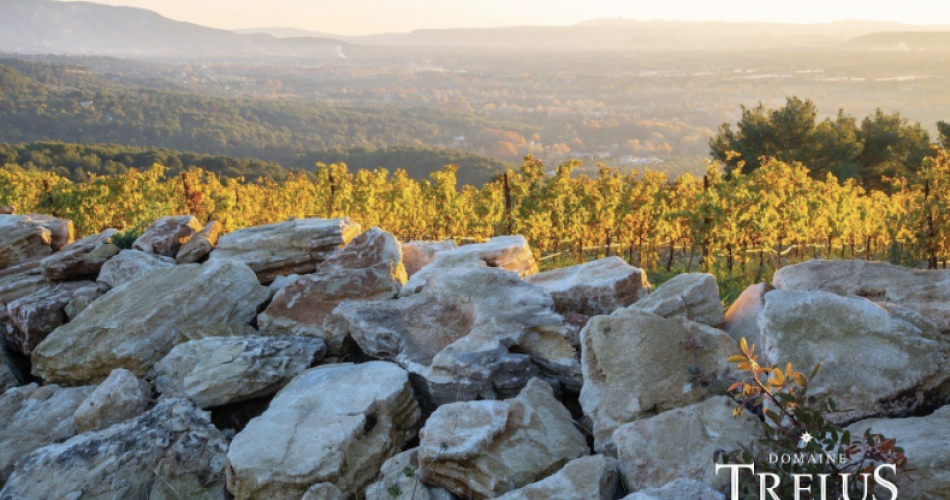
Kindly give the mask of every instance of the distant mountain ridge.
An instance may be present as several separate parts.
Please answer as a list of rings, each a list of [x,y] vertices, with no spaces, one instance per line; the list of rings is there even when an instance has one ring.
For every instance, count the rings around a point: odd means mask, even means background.
[[[420,47],[428,49],[568,50],[745,50],[850,46],[863,48],[867,45],[848,43],[853,40],[879,34],[950,31],[950,26],[923,26],[881,22],[852,21],[817,24],[645,21],[618,19],[597,19],[570,26],[534,26],[458,29],[432,29],[363,36],[339,36],[288,27],[227,31],[173,20],[144,9],[112,6],[80,1],[30,0],[0,0],[0,52],[76,54],[185,59],[273,59],[277,58],[342,59],[364,47]],[[915,38],[915,43],[932,44]]]
[[[356,45],[376,46],[523,49],[579,49],[602,50],[643,49],[760,49],[826,47],[843,45],[856,38],[881,33],[950,30],[950,26],[924,26],[872,21],[840,21],[828,23],[805,24],[750,22],[633,20],[620,19],[596,19],[569,26],[528,26],[493,28],[424,29],[405,33],[390,33],[361,36],[327,35],[323,33],[288,27],[238,30],[239,33],[263,33],[275,36],[323,36],[341,40]]]
[[[49,0],[0,0],[0,50],[19,53],[61,53],[124,56],[188,58],[199,57],[337,57],[343,42],[317,38],[278,38],[263,34],[245,35],[169,19],[151,11],[139,8],[110,6],[87,2],[65,2]]]
[[[950,50],[950,31],[928,31],[924,32],[907,32],[877,33],[859,37],[851,41],[849,45],[858,48],[877,50],[904,51],[909,50]]]
[[[255,35],[260,34],[269,35],[278,38],[318,38],[339,39],[340,35],[333,35],[326,33],[303,29],[288,27],[267,27],[265,28],[239,29],[232,31],[243,35]]]

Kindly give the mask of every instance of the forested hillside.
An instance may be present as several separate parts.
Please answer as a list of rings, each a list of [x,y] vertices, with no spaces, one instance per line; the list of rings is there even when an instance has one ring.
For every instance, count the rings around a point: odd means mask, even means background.
[[[299,100],[232,99],[170,90],[160,90],[116,84],[76,66],[44,64],[20,60],[2,60],[0,64],[0,142],[13,143],[52,141],[133,145],[273,161],[285,165],[294,164],[299,155],[331,149],[363,148],[373,150],[396,145],[431,148],[451,145],[457,136],[476,136],[486,130],[514,130],[529,135],[536,130],[521,125],[485,119],[466,113],[433,108],[385,106],[365,107],[340,107]],[[471,162],[474,168],[491,162]],[[489,177],[473,174],[473,181]]]
[[[405,170],[411,179],[421,180],[448,165],[459,166],[458,179],[463,184],[480,185],[493,180],[505,171],[509,164],[469,153],[450,149],[400,146],[377,150],[363,148],[330,150],[303,154],[290,160],[286,167],[273,162],[216,155],[207,155],[161,148],[99,144],[83,144],[52,142],[38,142],[21,144],[0,144],[0,165],[15,165],[27,171],[41,171],[50,172],[75,182],[85,182],[93,176],[127,174],[131,169],[147,170],[156,165],[163,165],[166,176],[174,176],[194,168],[213,173],[225,178],[243,178],[254,181],[264,179],[283,181],[291,172],[312,174],[317,163],[346,163],[352,170],[385,168],[391,171],[399,169]]]
[[[848,45],[859,48],[877,50],[905,51],[912,50],[950,50],[950,32],[942,31],[923,31],[921,32],[898,32],[876,33],[862,36],[851,41]]]
[[[28,171],[47,171],[76,182],[88,181],[91,176],[116,175],[128,173],[132,169],[147,170],[158,164],[163,165],[168,175],[173,176],[192,168],[197,168],[229,178],[244,177],[251,180],[263,178],[282,180],[287,177],[287,170],[276,163],[253,159],[240,159],[231,157],[207,155],[159,148],[97,144],[72,144],[53,142],[40,142],[24,144],[0,144],[0,165],[14,164]]]

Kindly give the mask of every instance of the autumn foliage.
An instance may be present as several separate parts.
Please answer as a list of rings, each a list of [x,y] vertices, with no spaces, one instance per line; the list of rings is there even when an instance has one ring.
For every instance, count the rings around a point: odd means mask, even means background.
[[[929,263],[931,267],[943,266],[950,252],[950,153],[928,160],[913,178],[892,179],[888,190],[866,190],[855,181],[840,182],[832,176],[815,180],[803,166],[770,160],[751,173],[726,176],[713,164],[703,178],[686,175],[675,178],[653,171],[624,174],[604,166],[596,176],[576,175],[577,162],[565,163],[552,172],[539,161],[527,157],[521,168],[480,187],[457,185],[456,167],[445,167],[422,182],[411,179],[405,171],[368,170],[350,171],[342,164],[318,165],[314,172],[293,174],[283,181],[227,179],[197,168],[178,175],[166,175],[163,166],[112,176],[96,176],[78,184],[51,173],[27,172],[15,166],[0,167],[0,205],[15,205],[20,212],[41,212],[72,219],[83,236],[108,228],[140,230],[161,215],[191,213],[203,220],[219,220],[228,231],[298,217],[351,217],[367,227],[379,226],[404,239],[482,239],[510,232],[526,236],[539,254],[581,259],[590,253],[626,256],[631,263],[650,269],[668,268],[709,269],[713,264],[730,270],[772,264],[776,267],[807,258],[843,258],[898,259],[905,263]]]

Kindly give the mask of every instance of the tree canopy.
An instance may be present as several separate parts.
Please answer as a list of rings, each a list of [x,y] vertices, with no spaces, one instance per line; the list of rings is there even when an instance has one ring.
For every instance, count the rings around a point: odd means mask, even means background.
[[[244,177],[253,180],[264,178],[282,180],[287,177],[287,170],[275,163],[254,159],[240,159],[231,157],[207,155],[159,148],[115,145],[109,144],[72,144],[56,142],[39,142],[24,144],[0,144],[0,165],[15,164],[26,170],[47,171],[77,182],[83,182],[94,176],[127,174],[131,169],[146,170],[157,164],[165,166],[167,175],[176,175],[192,168],[199,168],[227,178]]]
[[[160,148],[103,144],[81,144],[54,142],[37,142],[21,144],[0,144],[0,166],[9,164],[18,165],[25,170],[51,172],[75,182],[85,182],[93,176],[126,174],[132,169],[146,170],[157,164],[164,165],[164,175],[175,176],[196,167],[224,178],[235,179],[241,177],[253,181],[264,179],[283,181],[292,172],[312,173],[316,163],[345,164],[354,172],[361,169],[370,170],[385,168],[392,172],[398,169],[405,170],[411,179],[421,180],[448,165],[459,165],[458,180],[464,184],[481,185],[495,179],[511,166],[501,161],[453,149],[399,146],[376,150],[367,148],[335,149],[301,154],[282,165],[262,160],[210,155]]]
[[[835,117],[819,121],[819,111],[812,101],[793,97],[787,99],[786,105],[777,109],[768,109],[762,103],[752,108],[742,107],[742,115],[735,128],[727,123],[721,126],[718,134],[710,140],[711,156],[725,164],[729,173],[740,167],[743,173],[749,173],[761,167],[763,159],[771,158],[784,162],[799,162],[808,168],[813,176],[822,177],[830,173],[841,179],[858,179],[868,188],[881,188],[885,177],[906,176],[919,170],[924,159],[933,155],[930,136],[919,123],[911,123],[897,112],[889,114],[879,109],[858,124],[856,118],[840,110]]]
[[[946,150],[950,150],[950,122],[942,121],[938,123],[938,129],[940,137],[940,145]]]

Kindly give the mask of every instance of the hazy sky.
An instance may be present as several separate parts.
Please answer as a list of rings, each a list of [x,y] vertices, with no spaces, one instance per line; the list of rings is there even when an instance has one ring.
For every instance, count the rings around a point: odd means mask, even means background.
[[[921,24],[950,23],[950,0],[784,0],[430,0],[92,0],[107,4],[135,6],[150,9],[172,18],[220,28],[293,27],[338,34],[365,34],[431,28],[476,27],[523,25],[567,25],[594,18],[619,17],[634,19],[769,21],[804,23],[859,19],[903,22]]]

